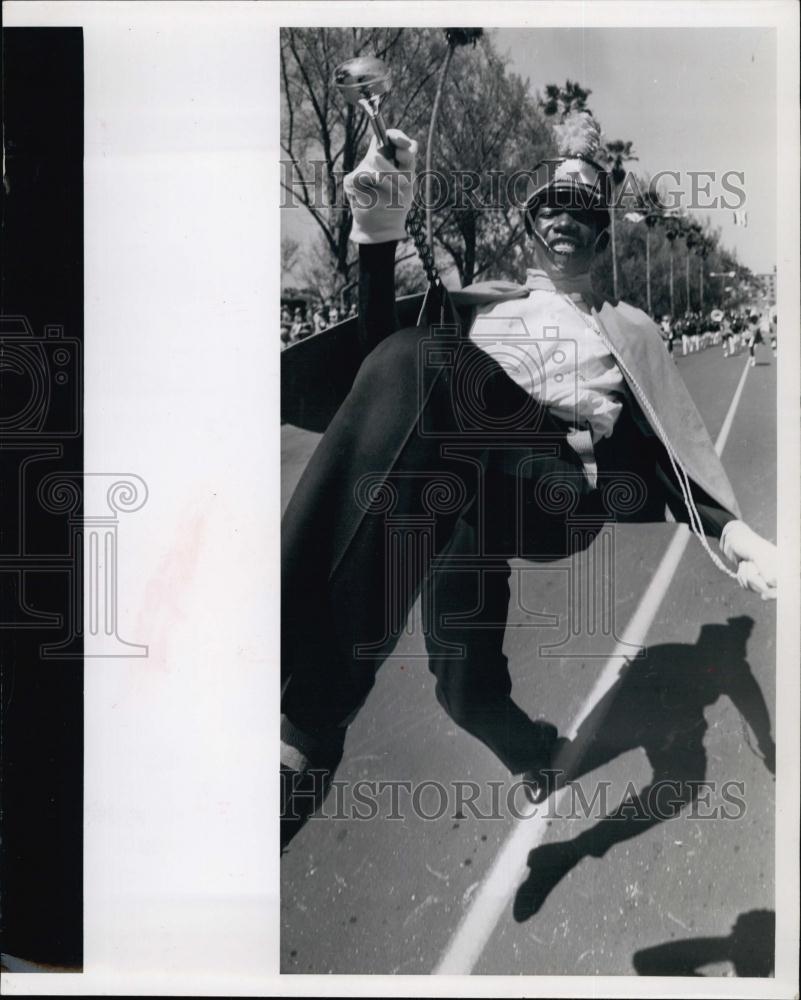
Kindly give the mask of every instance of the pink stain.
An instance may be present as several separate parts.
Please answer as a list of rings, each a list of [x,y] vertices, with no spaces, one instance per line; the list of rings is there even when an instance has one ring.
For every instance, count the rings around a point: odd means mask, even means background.
[[[162,558],[155,574],[147,583],[141,609],[138,616],[137,633],[142,635],[149,646],[148,662],[151,667],[163,672],[168,671],[168,655],[170,638],[175,629],[177,623],[186,620],[185,595],[195,576],[206,529],[206,514],[197,513],[182,520],[173,545]]]

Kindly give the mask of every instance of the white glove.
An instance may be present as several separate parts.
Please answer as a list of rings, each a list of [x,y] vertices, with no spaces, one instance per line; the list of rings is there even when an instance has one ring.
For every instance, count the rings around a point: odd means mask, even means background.
[[[720,540],[720,547],[724,555],[731,560],[738,563],[737,576],[740,586],[759,594],[763,600],[775,599],[777,592],[777,550],[775,545],[757,534],[741,520],[730,521],[724,528]]]
[[[415,159],[419,144],[397,129],[388,129],[387,136],[394,149],[398,165],[379,153],[377,138],[373,136],[366,156],[344,179],[343,184],[353,215],[353,225],[349,239],[358,244],[377,244],[406,238],[405,222],[412,203]]]

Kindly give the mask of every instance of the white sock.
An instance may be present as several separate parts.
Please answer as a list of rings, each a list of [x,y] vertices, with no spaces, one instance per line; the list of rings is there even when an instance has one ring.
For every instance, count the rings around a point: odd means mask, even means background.
[[[309,758],[298,749],[282,740],[280,752],[280,764],[297,772],[305,772],[309,767]]]

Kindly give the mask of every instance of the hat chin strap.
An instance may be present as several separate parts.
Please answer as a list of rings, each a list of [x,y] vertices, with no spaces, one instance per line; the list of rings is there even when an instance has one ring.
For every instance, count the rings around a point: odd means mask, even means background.
[[[550,257],[552,254],[552,252],[546,241],[538,231],[532,225],[532,234],[541,244]]]

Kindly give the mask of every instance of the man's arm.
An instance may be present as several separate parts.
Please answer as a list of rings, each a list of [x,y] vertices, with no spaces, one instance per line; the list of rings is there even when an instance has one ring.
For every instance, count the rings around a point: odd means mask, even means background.
[[[344,180],[344,189],[354,217],[350,240],[359,245],[359,342],[364,355],[397,329],[394,276],[396,242],[406,237],[405,222],[412,202],[414,167],[418,144],[396,129],[389,129],[387,135],[393,150],[393,160],[389,159],[380,152],[374,136],[365,157]]]
[[[395,306],[395,254],[397,240],[384,243],[370,244],[359,244],[359,307],[358,320],[359,340],[362,356],[366,356],[375,346],[398,328]]]
[[[725,509],[695,483],[691,481],[692,496],[705,534],[719,540],[721,553],[736,566],[738,582],[745,589],[750,589],[765,599],[775,598],[777,582],[777,554],[775,545],[755,532],[732,512]],[[689,523],[689,517],[681,492],[673,479],[659,464],[656,472],[665,487],[668,506],[678,522]]]

